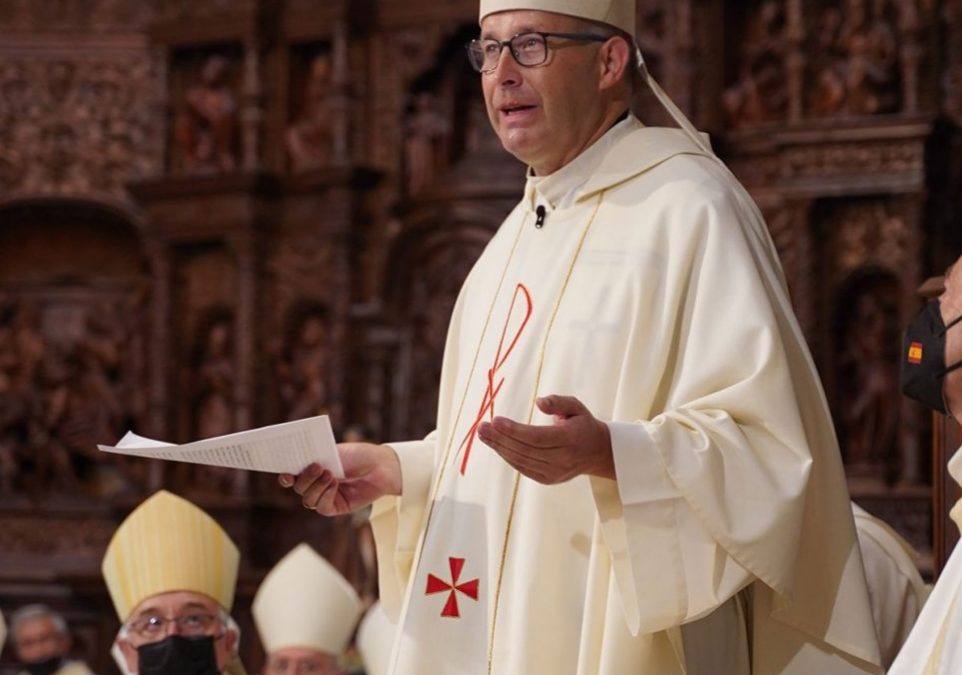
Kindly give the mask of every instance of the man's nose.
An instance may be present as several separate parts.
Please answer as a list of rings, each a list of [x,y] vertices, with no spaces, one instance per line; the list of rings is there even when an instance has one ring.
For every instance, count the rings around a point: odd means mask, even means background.
[[[516,84],[520,81],[520,66],[511,52],[510,46],[505,45],[502,49],[495,67],[491,73],[491,76],[495,77],[500,85],[505,86],[510,86]]]

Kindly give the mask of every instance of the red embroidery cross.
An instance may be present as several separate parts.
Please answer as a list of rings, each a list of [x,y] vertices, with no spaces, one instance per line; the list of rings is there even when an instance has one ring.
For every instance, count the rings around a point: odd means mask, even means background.
[[[444,592],[450,593],[440,616],[459,618],[460,616],[457,600],[457,592],[460,592],[477,602],[479,587],[479,578],[461,584],[457,583],[465,562],[464,558],[449,557],[449,562],[452,581],[448,583],[432,574],[428,574],[425,594],[429,595]]]

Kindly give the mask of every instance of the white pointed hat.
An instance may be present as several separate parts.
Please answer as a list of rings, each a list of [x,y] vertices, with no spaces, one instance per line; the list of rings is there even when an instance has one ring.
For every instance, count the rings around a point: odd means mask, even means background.
[[[558,13],[607,24],[619,29],[632,36],[635,34],[635,0],[481,0],[480,7],[479,21],[484,19],[487,15],[497,12],[519,10],[534,10]]]
[[[380,601],[371,606],[360,623],[358,631],[357,643],[364,665],[367,675],[387,675],[390,663],[394,639],[397,627],[386,613],[380,603]]]
[[[361,601],[353,587],[333,566],[306,544],[302,543],[289,552],[266,576],[255,596],[252,606],[253,617],[265,651],[269,653],[285,648],[297,647],[316,650],[336,655],[344,650],[353,632],[362,609]]]
[[[229,612],[232,607],[239,563],[239,551],[224,530],[206,513],[188,501],[169,492],[161,490],[143,502],[121,524],[108,545],[102,565],[102,573],[119,618],[123,623],[141,602],[157,594],[178,591],[192,591],[207,595]]]

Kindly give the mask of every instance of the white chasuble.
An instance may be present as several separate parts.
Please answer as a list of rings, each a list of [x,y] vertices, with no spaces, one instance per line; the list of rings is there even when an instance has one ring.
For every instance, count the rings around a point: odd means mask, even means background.
[[[910,634],[889,671],[889,675],[954,675],[962,672],[962,553],[957,545],[939,576]],[[962,447],[949,460],[948,471],[955,481],[962,484]],[[962,527],[962,499],[953,506],[951,516],[957,526]]]
[[[423,441],[393,444],[402,465],[403,497],[378,500],[371,515],[378,549],[382,604],[400,622],[390,672],[408,674],[648,673],[662,675],[813,673],[877,672],[878,651],[838,453],[821,390],[792,313],[773,248],[754,206],[716,158],[706,155],[679,131],[646,128],[629,117],[552,177],[529,178],[525,196],[491,241],[463,286],[452,316],[445,351],[436,431]],[[610,428],[617,480],[579,478],[546,487],[522,477],[475,436],[478,422],[500,415],[528,424],[552,424],[535,406],[536,397],[551,394],[574,396]],[[535,208],[546,208],[543,228],[535,227]]]

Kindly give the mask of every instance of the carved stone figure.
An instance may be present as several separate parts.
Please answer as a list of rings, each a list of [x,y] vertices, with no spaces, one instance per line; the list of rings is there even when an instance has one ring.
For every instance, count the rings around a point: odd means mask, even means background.
[[[744,38],[737,82],[723,93],[723,105],[734,127],[738,127],[784,119],[787,113],[789,96],[787,85],[786,58],[786,33],[784,9],[779,1],[767,0],[757,9],[749,24]]]
[[[424,91],[414,95],[411,110],[407,117],[404,144],[408,194],[415,195],[421,192],[432,182],[437,171],[443,166],[445,159],[445,143],[450,131],[450,125],[443,112],[439,109],[440,103],[437,97],[430,92]]]
[[[897,108],[899,96],[898,75],[898,50],[894,29],[886,13],[889,3],[884,1],[873,2],[871,9],[864,0],[846,0],[843,9],[829,8],[822,11],[813,50],[813,62],[814,84],[809,102],[809,109],[813,114],[821,116],[840,114],[866,115],[892,111]]]
[[[237,105],[229,78],[230,63],[224,56],[212,55],[204,62],[197,82],[188,88],[177,121],[177,140],[182,157],[183,169],[186,173],[223,172],[231,171],[237,167],[236,143],[238,120]]]
[[[298,171],[316,168],[324,165],[329,161],[332,147],[332,126],[330,102],[332,75],[331,57],[325,53],[313,57],[304,90],[301,116],[288,127],[285,136],[286,146],[293,170]]]
[[[203,335],[196,368],[195,411],[195,433],[198,438],[206,438],[223,435],[234,431],[233,416],[233,389],[235,376],[233,360],[232,327],[228,319],[219,319],[211,324]]]
[[[327,373],[326,365],[327,329],[323,316],[319,313],[310,313],[302,319],[284,356],[278,365],[278,374],[280,382],[280,391],[285,411],[285,415],[288,420],[300,419],[324,413],[328,406],[326,381]]]
[[[846,337],[840,362],[840,372],[844,378],[842,404],[846,463],[852,473],[882,472],[887,461],[893,457],[898,420],[898,393],[896,363],[891,357],[891,345],[896,338],[891,328],[890,311],[886,311],[882,299],[869,290],[856,296],[851,319],[845,332]]]

